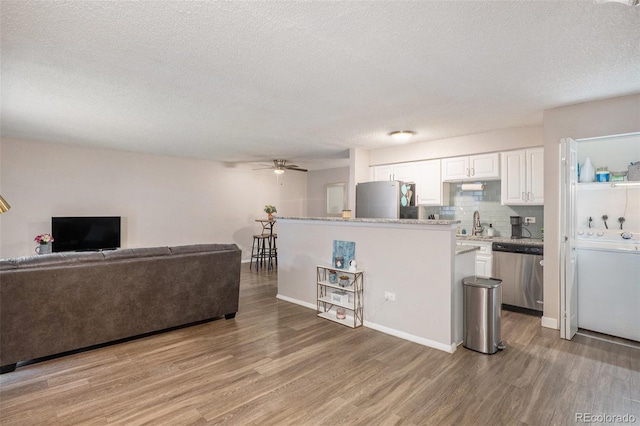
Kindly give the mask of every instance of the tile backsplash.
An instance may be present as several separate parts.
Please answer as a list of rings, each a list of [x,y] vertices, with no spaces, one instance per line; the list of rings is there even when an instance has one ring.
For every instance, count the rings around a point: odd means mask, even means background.
[[[501,181],[486,181],[484,191],[461,191],[461,183],[449,183],[451,206],[435,207],[421,207],[424,219],[431,214],[439,214],[441,219],[456,220],[461,220],[460,228],[465,229],[468,235],[472,234],[474,210],[480,213],[480,221],[485,230],[482,235],[486,235],[486,231],[491,223],[495,229],[495,236],[510,237],[511,231],[510,216],[535,217],[537,223],[523,226],[523,236],[528,238],[530,232],[532,238],[541,238],[542,234],[544,206],[511,206],[501,205]]]

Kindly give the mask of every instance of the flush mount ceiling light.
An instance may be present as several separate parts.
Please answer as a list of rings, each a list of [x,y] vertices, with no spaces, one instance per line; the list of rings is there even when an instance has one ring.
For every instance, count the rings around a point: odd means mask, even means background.
[[[403,130],[399,131],[394,131],[388,134],[395,140],[393,141],[402,142],[406,142],[411,139],[411,137],[415,135],[416,133],[412,131],[406,130]]]
[[[274,173],[278,175],[284,174],[285,173],[285,169],[280,167],[278,167],[274,169]]]

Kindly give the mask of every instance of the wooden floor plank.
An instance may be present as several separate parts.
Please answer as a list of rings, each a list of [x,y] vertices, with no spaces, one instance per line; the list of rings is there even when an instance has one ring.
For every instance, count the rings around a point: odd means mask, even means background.
[[[502,318],[502,335],[508,349],[490,356],[460,348],[451,355],[366,328],[352,329],[316,317],[315,311],[276,299],[277,271],[257,271],[242,266],[240,310],[235,319],[215,321],[29,365],[21,366],[14,372],[0,376],[0,425],[133,425],[137,424],[304,425],[346,424],[351,425],[432,425],[499,424],[520,425],[573,424],[577,413],[585,412],[640,416],[640,350],[580,335],[568,342],[559,338],[557,331],[541,328],[539,318],[505,311]]]

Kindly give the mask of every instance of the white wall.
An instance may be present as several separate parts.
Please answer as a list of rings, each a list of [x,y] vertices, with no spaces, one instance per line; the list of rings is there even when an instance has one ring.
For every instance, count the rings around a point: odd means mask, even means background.
[[[263,210],[265,204],[277,205],[279,215],[306,216],[306,173],[284,173],[279,183],[271,170],[252,171],[249,165],[231,167],[219,162],[77,146],[2,139],[0,143],[0,176],[2,195],[13,208],[0,216],[0,257],[13,257],[34,254],[35,235],[50,231],[51,216],[117,215],[123,218],[123,247],[135,247],[216,242],[237,244],[243,251],[243,258],[248,258],[253,234],[262,230],[254,219],[267,217]]]
[[[531,147],[542,146],[544,141],[543,126],[529,126],[524,127],[504,129],[444,139],[413,143],[390,148],[378,149],[370,152],[370,165],[375,165],[443,158],[482,153],[503,151]]]
[[[560,216],[559,199],[560,189],[559,168],[560,162],[559,143],[562,138],[578,139],[631,133],[640,131],[640,94],[636,94],[553,109],[544,111],[543,118],[544,122],[545,172],[544,190],[545,194],[545,233],[544,304],[544,318],[547,319],[546,326],[552,326],[554,322],[559,329],[560,307],[560,245],[559,224]]]

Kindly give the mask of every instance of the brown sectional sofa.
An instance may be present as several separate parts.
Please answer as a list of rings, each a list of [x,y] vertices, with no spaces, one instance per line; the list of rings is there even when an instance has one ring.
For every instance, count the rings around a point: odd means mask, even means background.
[[[202,244],[186,246],[127,249],[100,252],[62,253],[0,260],[0,368],[2,373],[13,371],[17,362],[30,360],[219,317],[233,318],[238,309],[241,251],[235,244]]]

